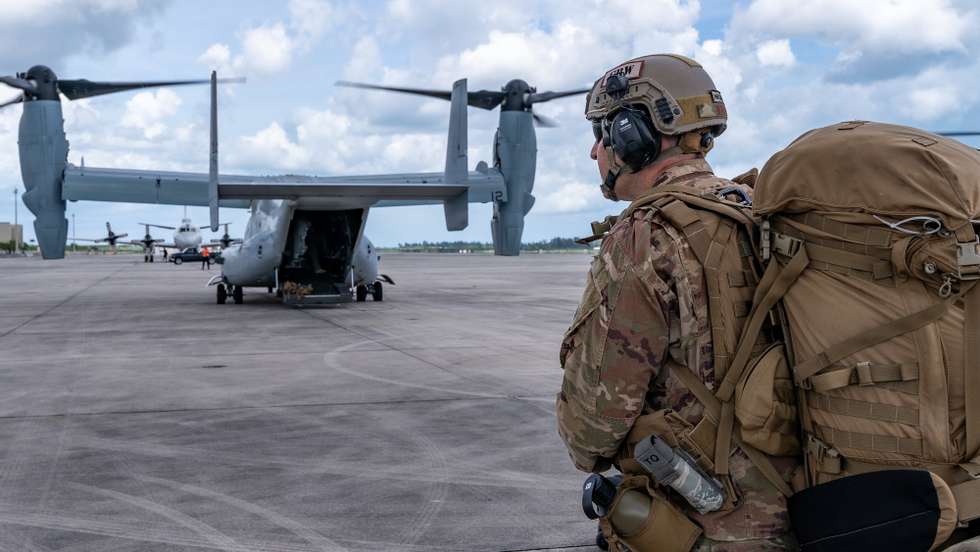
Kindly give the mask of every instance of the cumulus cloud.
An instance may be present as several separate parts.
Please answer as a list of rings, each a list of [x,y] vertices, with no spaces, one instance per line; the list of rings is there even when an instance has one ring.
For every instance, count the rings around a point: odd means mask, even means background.
[[[132,97],[126,104],[126,110],[122,120],[123,126],[140,129],[146,138],[152,140],[162,135],[167,129],[167,120],[176,114],[182,102],[181,98],[171,90],[164,87],[154,92],[141,92]]]
[[[0,66],[7,71],[25,71],[34,64],[43,63],[57,69],[67,56],[83,54],[102,54],[118,49],[131,41],[140,25],[156,17],[170,1],[130,0],[33,0],[0,2]]]
[[[756,51],[756,56],[758,60],[763,66],[782,67],[790,67],[794,65],[796,61],[788,39],[782,39],[763,42],[758,47]]]
[[[198,58],[198,62],[223,73],[268,75],[281,72],[290,67],[294,54],[307,51],[316,44],[332,23],[333,7],[325,0],[290,0],[287,8],[288,16],[286,20],[268,23],[248,28],[240,33],[240,53],[233,55],[231,47],[223,43],[213,43]]]
[[[869,0],[858,2],[847,0],[818,0],[789,3],[778,0],[753,0],[747,7],[737,9],[731,24],[731,33],[742,38],[755,39],[772,35],[783,36],[809,37],[831,44],[840,51],[834,70],[829,72],[828,77],[843,81],[880,80],[918,72],[924,65],[935,62],[942,55],[963,54],[977,24],[977,12],[973,9],[957,5],[948,0]]]
[[[436,171],[441,170],[445,157],[445,136],[427,133],[390,133],[383,129],[360,124],[357,119],[329,109],[319,111],[304,109],[299,111],[297,117],[301,122],[291,127],[275,122],[251,135],[243,136],[229,159],[233,163],[251,170],[263,170],[276,169],[303,173],[334,174]]]
[[[250,136],[241,137],[241,153],[253,162],[262,165],[287,169],[294,169],[309,164],[311,154],[307,149],[292,141],[283,128],[277,122],[273,122],[267,127]]]

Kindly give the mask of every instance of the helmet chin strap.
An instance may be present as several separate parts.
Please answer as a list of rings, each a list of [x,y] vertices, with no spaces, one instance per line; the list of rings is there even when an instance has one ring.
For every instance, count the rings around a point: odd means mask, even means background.
[[[647,165],[678,155],[689,154],[697,154],[703,156],[713,148],[713,140],[702,140],[702,134],[695,132],[691,132],[681,136],[676,145],[662,151],[650,161]],[[633,169],[621,162],[615,154],[611,146],[604,147],[609,168],[600,187],[605,198],[614,201],[620,200],[615,191],[615,185],[620,175],[634,173]]]
[[[632,172],[629,168],[620,162],[613,151],[612,147],[604,147],[607,158],[608,168],[606,175],[600,187],[604,197],[612,201],[618,201],[619,199],[615,192],[615,185],[617,180],[621,174]]]

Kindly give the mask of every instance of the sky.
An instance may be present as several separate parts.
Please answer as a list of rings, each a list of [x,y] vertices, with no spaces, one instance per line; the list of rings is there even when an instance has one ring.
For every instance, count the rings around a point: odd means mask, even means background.
[[[845,120],[876,120],[935,130],[980,129],[980,9],[975,2],[952,0],[746,0],[741,2],[657,0],[368,0],[211,1],[153,0],[0,0],[0,74],[14,74],[38,63],[50,66],[60,77],[110,81],[206,78],[211,68],[223,76],[246,76],[247,84],[223,86],[219,102],[221,171],[226,173],[339,175],[443,170],[449,102],[334,87],[338,79],[449,90],[454,80],[467,77],[469,90],[497,90],[511,79],[522,78],[541,91],[589,87],[604,71],[630,58],[651,53],[681,53],[702,62],[726,100],[730,125],[707,158],[719,175],[731,177],[757,166],[806,130]],[[118,94],[63,103],[72,163],[90,166],[206,172],[208,165],[208,87],[184,87]],[[540,104],[534,110],[559,122],[560,127],[538,129],[537,203],[526,219],[524,241],[586,235],[590,221],[625,208],[602,198],[595,163],[588,157],[593,135],[584,117],[584,95]],[[473,204],[466,231],[447,233],[441,206],[372,209],[365,233],[378,245],[460,239],[490,241],[490,206]],[[179,206],[70,202],[77,237],[103,237],[105,222],[135,238],[142,234],[140,221],[175,226],[184,212]],[[21,106],[0,109],[0,221],[14,219],[14,187],[22,190],[16,142]],[[498,112],[469,109],[469,166],[489,159]],[[221,217],[240,233],[248,216],[245,210],[222,209]],[[32,217],[22,203],[18,208],[26,239],[33,238]],[[191,207],[187,212],[194,222],[207,223],[207,209]],[[0,103],[18,92],[0,85]]]

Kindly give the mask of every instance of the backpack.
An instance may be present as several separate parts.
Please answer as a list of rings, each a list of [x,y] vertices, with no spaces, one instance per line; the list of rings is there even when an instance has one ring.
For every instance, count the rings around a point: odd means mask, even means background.
[[[815,487],[851,475],[905,468],[927,470],[936,476],[939,494],[952,494],[959,523],[980,517],[980,254],[980,152],[958,142],[908,127],[858,121],[852,121],[807,132],[766,163],[756,182],[753,211],[760,225],[760,255],[768,265],[759,288],[765,301],[780,300],[789,339],[785,342],[796,388],[807,471],[806,487]],[[947,538],[957,520],[953,519],[936,535],[938,544]]]

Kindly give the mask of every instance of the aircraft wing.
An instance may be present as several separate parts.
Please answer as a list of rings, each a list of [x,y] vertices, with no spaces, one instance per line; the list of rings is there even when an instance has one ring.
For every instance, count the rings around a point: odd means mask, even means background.
[[[446,206],[447,228],[456,230],[466,228],[466,203],[478,202],[506,201],[508,192],[500,172],[481,163],[475,171],[470,171],[457,182],[447,180],[445,173],[414,173],[362,176],[337,176],[327,177],[292,175],[266,176],[218,175],[218,206],[232,208],[248,208],[254,199],[292,199],[306,208],[317,210],[364,208],[377,206],[442,204]],[[65,170],[62,192],[63,200],[103,201],[201,206],[210,206],[208,174],[69,166]]]
[[[291,175],[268,176],[220,175],[218,184],[219,206],[247,208],[254,199],[273,199],[334,198],[340,200],[352,198],[368,200],[371,204],[382,201],[407,201],[413,204],[440,203],[465,192],[469,202],[486,202],[506,199],[506,188],[502,177],[498,171],[481,166],[460,184],[446,182],[444,173],[415,173],[362,176],[336,176],[326,177]],[[208,174],[70,166],[66,168],[62,196],[67,201],[103,201],[201,206],[209,205]]]

